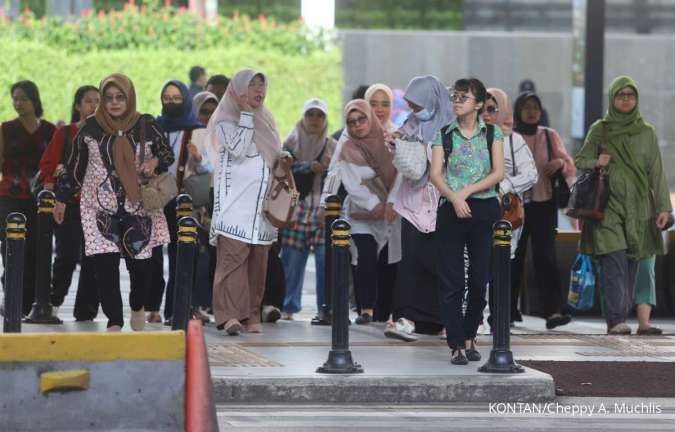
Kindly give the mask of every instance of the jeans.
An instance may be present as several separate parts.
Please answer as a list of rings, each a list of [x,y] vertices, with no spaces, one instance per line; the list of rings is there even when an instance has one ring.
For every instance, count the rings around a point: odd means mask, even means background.
[[[288,313],[298,313],[302,308],[301,299],[304,282],[305,269],[310,250],[308,249],[299,249],[291,247],[282,247],[281,257],[283,264],[286,282],[286,293],[283,310]],[[315,256],[317,310],[325,301],[325,247],[322,245],[314,250]]]
[[[436,244],[438,279],[441,317],[447,333],[447,344],[451,349],[464,348],[466,340],[475,339],[486,303],[486,286],[491,279],[492,225],[499,218],[500,208],[496,199],[468,199],[467,203],[471,209],[472,217],[464,219],[458,218],[451,203],[446,202],[438,208],[436,231],[435,238]],[[465,245],[469,256],[468,279],[467,310],[462,315],[462,304],[464,300],[465,282],[464,253]]]

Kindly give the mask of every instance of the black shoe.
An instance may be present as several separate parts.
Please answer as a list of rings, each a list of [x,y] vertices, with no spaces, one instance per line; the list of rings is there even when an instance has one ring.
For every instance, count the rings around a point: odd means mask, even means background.
[[[643,329],[638,328],[636,334],[639,335],[653,336],[658,335],[662,335],[663,332],[661,328],[651,326],[649,328]]]
[[[522,322],[523,320],[521,312],[517,309],[515,309],[511,314],[511,321],[514,322]]]
[[[468,360],[464,353],[463,353],[461,349],[453,349],[451,353],[451,363],[455,365],[466,365],[468,364]]]
[[[372,316],[371,315],[367,313],[363,313],[355,319],[355,323],[359,325],[371,324],[372,320]]]
[[[475,341],[472,341],[471,346],[470,348],[465,350],[466,356],[466,358],[470,361],[480,361],[481,359],[481,355],[475,346]]]
[[[571,316],[567,314],[555,314],[550,317],[546,319],[546,328],[550,330],[556,327],[568,324],[571,320]]]

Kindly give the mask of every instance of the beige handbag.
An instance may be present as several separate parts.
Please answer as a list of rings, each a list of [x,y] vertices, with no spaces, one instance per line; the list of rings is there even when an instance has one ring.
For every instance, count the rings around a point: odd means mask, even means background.
[[[148,179],[146,184],[143,182],[140,189],[141,195],[141,201],[144,209],[149,210],[163,209],[170,201],[178,195],[178,189],[176,181],[173,175],[168,172],[164,172]],[[140,146],[140,163],[143,164],[145,157],[145,121],[141,117]]]
[[[294,212],[298,202],[299,194],[296,188],[290,165],[292,165],[289,158],[287,163],[281,158],[275,163],[271,172],[270,179],[264,200],[263,211],[265,216],[271,224],[277,228],[287,228],[292,225]]]

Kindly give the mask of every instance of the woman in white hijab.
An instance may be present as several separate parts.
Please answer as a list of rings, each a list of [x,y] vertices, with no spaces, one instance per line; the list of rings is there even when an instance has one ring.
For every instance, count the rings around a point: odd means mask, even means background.
[[[264,197],[272,168],[281,155],[281,143],[274,119],[264,104],[267,88],[267,79],[264,74],[245,68],[234,76],[208,125],[209,153],[218,157],[214,178],[214,208],[211,226],[210,243],[217,247],[217,266],[214,280],[213,307],[217,326],[231,335],[238,335],[245,325],[248,332],[262,333],[260,309],[264,292],[269,247],[277,239],[277,230],[264,216],[262,210]]]

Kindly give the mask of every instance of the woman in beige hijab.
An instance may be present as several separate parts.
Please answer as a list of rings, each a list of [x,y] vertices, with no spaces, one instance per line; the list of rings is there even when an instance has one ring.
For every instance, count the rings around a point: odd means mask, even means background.
[[[210,243],[217,247],[217,260],[213,294],[213,308],[217,327],[231,335],[237,335],[245,328],[248,332],[262,333],[260,309],[264,291],[269,248],[277,238],[277,230],[263,215],[262,208],[271,170],[281,153],[281,141],[272,115],[264,105],[267,89],[267,78],[263,73],[244,68],[234,76],[208,125],[209,152],[217,156],[214,178],[214,208],[211,226]]]
[[[58,224],[63,221],[65,205],[77,193],[81,194],[80,210],[85,240],[85,250],[97,279],[97,285],[103,310],[108,318],[108,331],[119,331],[123,325],[122,302],[120,291],[119,266],[120,256],[125,258],[131,281],[130,305],[132,310],[131,323],[132,330],[143,330],[145,321],[144,304],[147,297],[148,276],[150,271],[152,248],[170,242],[167,224],[162,210],[145,210],[141,198],[141,181],[167,170],[175,159],[154,119],[136,112],[136,98],[133,83],[123,74],[113,74],[103,80],[100,85],[102,100],[94,115],[88,118],[77,134],[73,146],[73,152],[57,184],[54,216]],[[141,164],[141,150],[145,152]]]

